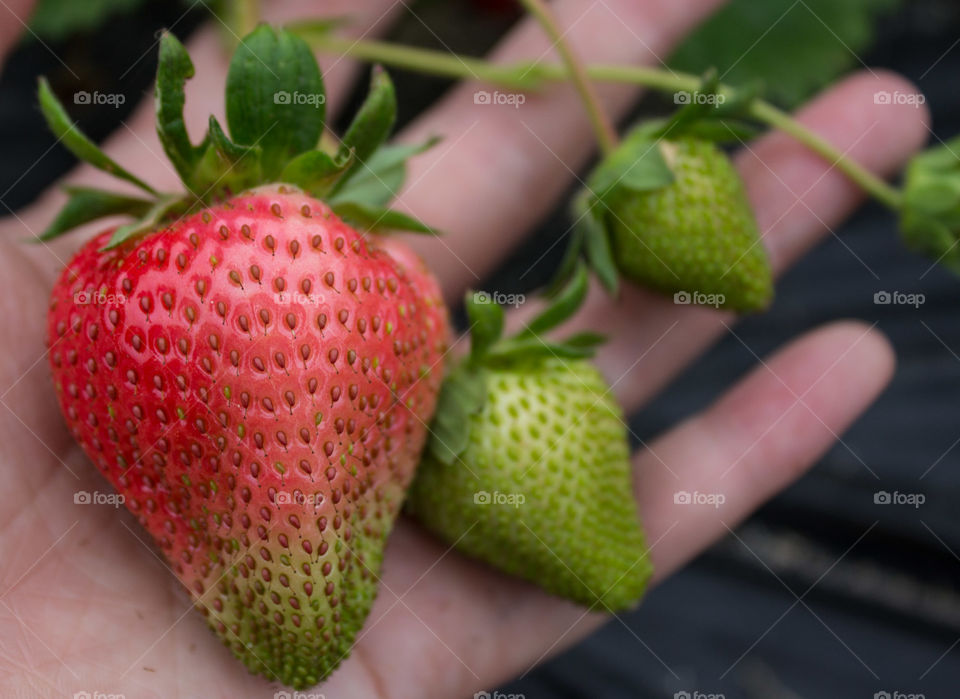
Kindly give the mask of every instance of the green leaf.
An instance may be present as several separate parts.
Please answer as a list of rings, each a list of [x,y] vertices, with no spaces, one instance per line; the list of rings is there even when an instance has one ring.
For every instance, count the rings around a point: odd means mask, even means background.
[[[638,192],[650,191],[662,188],[672,183],[674,176],[663,155],[658,141],[650,138],[644,130],[638,129],[629,134],[615,150],[601,161],[588,178],[587,183],[588,188],[599,200],[605,200],[610,194],[623,188]]]
[[[763,131],[757,126],[741,120],[709,119],[685,125],[682,131],[682,135],[686,135],[716,143],[734,143],[749,142]]]
[[[615,296],[618,292],[619,284],[619,274],[610,241],[610,236],[605,224],[606,217],[600,217],[598,206],[591,208],[578,224],[584,227],[584,247],[588,263],[608,293]]]
[[[605,206],[587,191],[582,191],[574,200],[570,211],[574,219],[575,233],[580,241],[579,245],[588,262],[590,267],[610,295],[617,295],[619,283],[619,273],[612,253],[609,234],[606,228]]]
[[[332,202],[331,207],[337,215],[355,225],[368,231],[374,232],[394,230],[435,235],[437,232],[418,220],[404,213],[395,210],[370,207],[350,201]]]
[[[643,124],[635,131],[639,134],[646,134],[649,138],[675,140],[683,136],[694,136],[717,143],[726,143],[744,139],[758,129],[751,126],[752,132],[743,128],[749,125],[750,109],[761,92],[759,82],[734,89],[720,90],[719,79],[715,69],[709,69],[702,79],[701,84],[693,94],[695,100],[688,91],[676,94],[685,96],[686,102],[667,120],[651,120]]]
[[[557,296],[552,301],[545,310],[532,319],[518,335],[518,337],[540,335],[558,326],[572,316],[582,305],[588,290],[588,275],[585,266],[578,263],[571,280]]]
[[[233,143],[224,132],[212,114],[209,119],[208,133],[202,146],[203,153],[190,177],[190,189],[198,197],[206,201],[218,193],[235,194],[263,182],[261,167],[261,151],[259,146],[246,146]]]
[[[595,351],[595,347],[591,345],[585,345],[551,342],[544,341],[536,336],[522,339],[509,340],[501,343],[490,349],[487,356],[489,361],[496,362],[512,362],[528,360],[549,358],[570,359],[579,359],[591,357]]]
[[[42,77],[39,80],[38,92],[40,108],[49,127],[57,138],[79,159],[114,176],[129,182],[151,194],[157,194],[153,188],[123,168],[108,156],[82,133],[71,120],[61,104],[54,95],[46,79]]]
[[[711,67],[706,72],[702,79],[701,84],[695,93],[696,99],[688,92],[677,93],[678,99],[682,96],[686,99],[681,102],[682,106],[666,121],[659,135],[666,135],[681,129],[685,123],[692,123],[702,120],[715,111],[717,102],[722,99],[718,94],[719,79],[716,69]]]
[[[552,278],[548,284],[544,293],[549,299],[557,295],[569,282],[577,268],[579,262],[583,256],[583,228],[576,219],[570,230],[570,240],[562,258]]]
[[[462,364],[448,374],[443,383],[438,400],[434,419],[430,427],[431,434],[429,448],[432,454],[443,463],[451,465],[468,446],[470,434],[470,417],[482,410],[486,399],[486,373],[483,369]]]
[[[714,65],[727,84],[740,85],[759,80],[768,86],[768,96],[787,107],[794,106],[850,68],[858,64],[858,58],[870,44],[875,33],[874,24],[880,14],[901,4],[896,0],[765,0],[731,0],[687,39],[675,52],[668,63],[675,69],[700,75]]]
[[[439,138],[433,138],[421,144],[397,145],[385,145],[380,147],[350,178],[341,190],[331,197],[330,203],[348,201],[372,207],[383,207],[393,200],[403,186],[406,176],[406,162],[409,158],[430,148],[438,142]]]
[[[142,217],[131,223],[118,227],[114,232],[104,249],[112,249],[130,239],[157,229],[164,220],[175,213],[187,207],[187,199],[182,196],[166,196],[160,198],[146,211]]]
[[[387,73],[380,66],[374,66],[368,95],[343,137],[338,153],[338,158],[345,159],[352,153],[355,161],[351,168],[337,184],[335,189],[343,186],[371,157],[384,142],[391,131],[395,122],[397,105],[395,89]]]
[[[144,199],[87,187],[65,187],[65,191],[69,194],[69,199],[53,221],[37,239],[45,241],[55,238],[67,231],[100,218],[116,215],[129,215],[137,217],[143,216],[150,209],[151,201]]]
[[[323,150],[312,150],[298,155],[286,165],[280,177],[281,181],[294,184],[317,198],[325,198],[336,182],[340,181],[347,169],[353,161],[352,154],[348,153],[345,161],[333,157]]]
[[[183,114],[185,101],[184,86],[187,80],[193,77],[195,72],[193,64],[187,51],[174,35],[166,31],[161,35],[155,93],[157,132],[161,143],[168,157],[184,183],[190,188],[197,162],[203,156],[202,147],[193,146],[187,133]]]
[[[262,150],[263,175],[268,180],[276,179],[286,163],[296,155],[316,147],[324,126],[325,100],[323,81],[316,61],[308,45],[302,39],[289,32],[262,25],[243,39],[232,58],[227,76],[226,103],[227,122],[234,142],[249,146],[258,145]]]
[[[584,331],[573,335],[563,340],[562,344],[571,347],[589,349],[594,349],[598,346],[606,342],[607,338],[605,335],[589,331]]]
[[[475,363],[479,363],[493,345],[501,338],[504,322],[504,313],[502,307],[491,299],[489,295],[479,292],[467,292],[465,302],[468,320],[470,324],[471,342],[471,358]]]
[[[580,332],[560,342],[546,341],[536,336],[519,336],[499,343],[489,350],[487,357],[488,363],[509,362],[549,359],[579,359],[590,358],[595,354],[597,347],[606,340],[605,336],[592,332]]]

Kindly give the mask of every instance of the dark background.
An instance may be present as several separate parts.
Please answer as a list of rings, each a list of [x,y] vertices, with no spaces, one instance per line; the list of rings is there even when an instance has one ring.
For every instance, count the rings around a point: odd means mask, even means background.
[[[853,317],[877,323],[896,346],[900,364],[892,386],[812,472],[761,510],[737,531],[741,542],[730,536],[650,595],[641,609],[615,620],[584,643],[499,690],[533,699],[671,697],[678,691],[723,694],[726,699],[869,698],[882,691],[949,699],[960,697],[960,471],[960,321],[957,317],[958,279],[901,248],[891,216],[869,204],[832,236],[784,277],[771,313],[742,322],[736,333],[761,356],[808,329],[837,318]],[[70,168],[74,161],[43,128],[33,95],[37,74],[47,74],[64,95],[78,88],[126,94],[124,107],[67,107],[97,141],[113,131],[149,89],[156,63],[152,52],[121,79],[111,67],[129,65],[160,27],[176,22],[175,33],[185,37],[205,18],[200,10],[186,14],[174,3],[149,3],[139,12],[112,19],[109,32],[85,33],[50,45],[74,74],[35,40],[27,41],[9,58],[0,82],[0,201],[10,211],[26,204]],[[893,69],[914,80],[926,95],[934,115],[933,132],[944,141],[960,132],[960,8],[953,2],[922,0],[880,21],[878,39],[864,58],[868,64]],[[754,356],[730,335],[630,421],[633,429],[645,441],[707,404],[754,364]],[[477,54],[495,41],[516,17],[508,2],[428,2],[419,14],[454,50]],[[567,223],[560,209],[486,285],[506,293],[527,291],[545,281],[557,259],[547,259],[517,288],[515,280]],[[402,99],[401,122],[411,119],[447,88],[448,81],[394,72]],[[874,504],[875,492],[923,493],[927,500],[920,508]],[[418,22],[404,22],[394,32],[394,39],[431,46],[437,40]],[[876,291],[925,294],[922,307],[873,304]],[[646,112],[664,107],[653,98],[640,107]]]

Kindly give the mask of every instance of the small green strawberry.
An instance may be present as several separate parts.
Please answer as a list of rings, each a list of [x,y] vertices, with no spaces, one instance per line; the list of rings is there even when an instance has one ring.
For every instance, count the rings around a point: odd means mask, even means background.
[[[588,605],[616,611],[634,605],[642,595],[652,571],[633,493],[628,443],[621,414],[603,377],[587,358],[600,337],[590,334],[578,334],[560,343],[545,342],[538,336],[563,321],[578,307],[586,291],[586,273],[582,268],[556,302],[513,339],[501,339],[502,308],[468,295],[467,307],[472,326],[472,352],[445,381],[432,429],[433,435],[408,496],[408,508],[425,526],[464,554],[476,557],[505,572],[536,583],[549,592]]]
[[[159,137],[187,190],[162,195],[111,160],[77,130],[44,82],[40,105],[53,130],[79,157],[144,189],[147,198],[78,187],[48,229],[45,238],[106,215],[129,214],[135,221],[102,232],[79,249],[52,290],[47,339],[54,386],[68,427],[89,458],[117,490],[154,541],[216,635],[250,670],[299,689],[321,682],[347,657],[376,597],[384,546],[422,452],[440,389],[448,331],[446,313],[436,281],[410,249],[400,242],[362,235],[356,228],[426,228],[403,214],[382,208],[400,182],[408,147],[382,147],[395,115],[395,94],[386,73],[375,71],[369,95],[333,153],[317,148],[323,128],[324,89],[315,59],[303,40],[263,25],[243,40],[230,65],[226,97],[229,137],[211,116],[208,136],[197,146],[188,138],[183,121],[184,82],[194,71],[184,47],[169,33],[161,37],[157,92]]]
[[[619,274],[636,283],[674,296],[677,302],[707,304],[741,312],[760,311],[771,302],[773,287],[770,264],[741,179],[727,155],[715,143],[736,133],[733,126],[714,121],[724,114],[715,108],[705,115],[702,104],[685,106],[671,121],[647,123],[634,129],[616,149],[601,162],[588,179],[586,190],[574,200],[574,243],[561,270],[561,278],[566,276],[574,259],[583,251],[603,283],[612,292],[616,290]]]
[[[630,280],[670,294],[713,295],[722,307],[740,311],[755,311],[767,307],[772,295],[772,278],[768,258],[740,178],[726,154],[712,142],[691,137],[686,137],[676,141],[662,140],[656,145],[674,175],[674,182],[660,189],[642,193],[620,190],[609,199],[606,220],[617,265],[622,274]]]

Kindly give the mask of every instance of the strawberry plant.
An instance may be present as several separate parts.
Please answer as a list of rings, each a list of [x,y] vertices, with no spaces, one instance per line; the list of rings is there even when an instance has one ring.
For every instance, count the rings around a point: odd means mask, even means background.
[[[290,27],[317,49],[429,73],[480,80],[509,89],[529,92],[555,82],[570,82],[578,89],[604,157],[586,179],[587,189],[573,200],[570,250],[558,273],[558,283],[567,280],[575,260],[583,255],[609,291],[616,292],[620,276],[666,294],[686,291],[690,299],[709,298],[716,305],[740,312],[763,310],[772,300],[772,278],[760,234],[744,199],[738,176],[716,144],[737,143],[767,127],[785,132],[824,159],[898,217],[906,246],[953,270],[960,225],[955,219],[953,174],[960,166],[952,143],[918,156],[908,168],[903,189],[887,183],[765,99],[756,85],[734,86],[719,83],[714,69],[702,76],[641,66],[583,65],[570,50],[541,0],[523,0],[522,4],[541,23],[563,59],[559,64],[542,60],[512,64],[492,63],[420,48],[341,39],[330,34],[328,22],[304,21]],[[640,124],[620,144],[591,87],[596,82],[632,84],[669,94],[682,106],[663,124]],[[780,45],[772,47],[778,59],[755,67],[749,75],[788,74],[781,97],[793,102],[843,65],[836,57],[824,60],[823,70],[797,74],[797,66],[780,56]],[[733,56],[718,56],[737,65],[743,53],[730,41],[728,27],[751,15],[769,12],[737,1],[702,30],[710,42],[725,42]],[[851,39],[863,44],[869,17],[888,3],[865,0],[862,7],[835,9]],[[701,67],[705,58],[689,46],[677,53],[678,65]]]
[[[370,41],[332,38],[330,21],[303,23],[282,31],[261,25],[239,43],[226,78],[226,126],[211,115],[204,139],[194,142],[184,124],[184,86],[195,70],[186,49],[169,33],[162,34],[155,96],[158,139],[183,184],[183,191],[161,192],[101,151],[73,125],[45,81],[39,85],[40,110],[56,135],[77,157],[141,190],[136,194],[85,187],[68,187],[69,199],[41,236],[45,241],[103,217],[126,216],[124,224],[102,230],[71,259],[52,291],[47,326],[49,357],[58,400],[71,433],[153,539],[212,630],[250,670],[299,689],[325,680],[350,653],[377,594],[385,543],[403,504],[428,530],[465,554],[582,605],[616,611],[637,603],[653,573],[636,503],[623,415],[591,357],[603,338],[587,331],[556,341],[543,338],[582,308],[591,271],[615,295],[622,278],[668,295],[685,292],[739,313],[764,310],[774,295],[771,266],[742,182],[723,147],[768,126],[785,131],[831,162],[899,216],[907,244],[959,270],[960,166],[949,145],[914,160],[902,191],[879,179],[747,88],[719,84],[714,70],[702,77],[643,68],[581,65],[542,0],[522,0],[557,46],[562,64],[503,65]],[[337,144],[327,145],[324,82],[307,40],[324,50],[525,90],[569,80],[579,92],[603,155],[572,203],[572,237],[546,306],[517,333],[504,338],[504,309],[470,294],[465,302],[472,338],[470,353],[448,367],[448,317],[436,279],[405,243],[378,234],[394,229],[433,234],[431,227],[388,205],[405,180],[405,160],[432,144],[385,146],[396,116],[396,95],[388,74],[374,66],[368,95]],[[596,99],[593,81],[627,82],[681,95],[698,95],[667,118],[638,124],[621,141]]]

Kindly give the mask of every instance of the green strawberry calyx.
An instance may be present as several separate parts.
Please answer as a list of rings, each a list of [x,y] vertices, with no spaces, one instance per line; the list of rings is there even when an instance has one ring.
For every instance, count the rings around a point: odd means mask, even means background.
[[[431,435],[427,448],[441,463],[452,464],[469,445],[469,418],[482,410],[486,397],[486,369],[553,359],[580,359],[592,357],[597,347],[605,341],[604,336],[588,331],[576,333],[558,341],[542,337],[570,318],[582,305],[588,290],[588,272],[582,264],[577,264],[567,285],[552,298],[546,307],[515,334],[504,338],[504,309],[483,292],[468,291],[465,298],[466,312],[470,327],[471,343],[470,353],[445,375],[431,429]]]
[[[957,155],[960,150],[960,137],[928,150],[914,157],[906,170],[903,202],[900,219],[901,236],[908,247],[929,257],[955,273],[960,274],[960,159]]]
[[[394,87],[386,71],[375,65],[368,94],[338,144],[324,144],[326,96],[322,75],[313,53],[304,40],[286,30],[260,25],[240,42],[230,62],[226,83],[226,131],[211,114],[205,138],[196,146],[189,138],[184,120],[185,82],[194,75],[194,66],[186,49],[169,31],[161,35],[155,95],[158,137],[186,190],[178,193],[161,193],[110,158],[74,125],[44,78],[39,80],[38,94],[41,111],[53,133],[78,158],[139,188],[144,194],[135,196],[87,187],[66,187],[70,199],[38,239],[50,240],[78,226],[107,216],[128,215],[133,220],[117,228],[106,247],[112,247],[161,227],[169,221],[266,183],[291,184],[326,202],[334,212],[356,227],[369,231],[394,230],[434,233],[429,227],[406,214],[386,207],[404,183],[406,159],[432,146],[435,140],[419,145],[385,145],[396,118],[397,103]]]
[[[712,70],[703,77],[699,89],[693,92],[676,93],[686,97],[679,100],[682,105],[670,118],[650,120],[634,127],[614,150],[601,160],[588,177],[585,186],[575,197],[571,205],[572,227],[570,244],[561,263],[552,288],[556,291],[568,280],[578,261],[583,258],[610,294],[616,294],[619,286],[619,274],[610,243],[611,201],[623,199],[623,193],[644,194],[664,189],[675,182],[673,163],[674,142],[681,138],[692,138],[717,143],[742,141],[753,136],[757,131],[746,119],[750,105],[759,91],[759,87],[749,87],[736,90],[720,89],[716,72]]]

